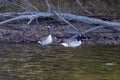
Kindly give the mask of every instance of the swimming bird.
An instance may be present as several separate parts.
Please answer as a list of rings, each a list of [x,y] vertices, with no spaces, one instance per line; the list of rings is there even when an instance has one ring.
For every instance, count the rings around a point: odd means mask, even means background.
[[[49,35],[45,37],[41,38],[42,39],[39,41],[37,42],[43,46],[51,44],[53,41],[50,29],[50,26],[48,26],[48,31]]]
[[[80,35],[78,35],[76,39],[66,39],[62,41],[61,45],[63,45],[65,47],[77,47],[81,45],[81,43],[82,43],[80,39]]]

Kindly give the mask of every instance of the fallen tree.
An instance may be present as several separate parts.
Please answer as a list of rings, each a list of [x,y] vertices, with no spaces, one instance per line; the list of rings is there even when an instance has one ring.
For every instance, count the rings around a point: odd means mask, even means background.
[[[120,32],[120,22],[104,21],[105,20],[90,17],[78,15],[67,13],[60,13],[59,11],[59,13],[55,11],[52,11],[51,5],[50,5],[48,0],[45,0],[46,5],[48,10],[47,12],[42,12],[38,10],[40,9],[37,9],[37,7],[33,5],[27,0],[22,0],[27,4],[28,4],[29,7],[35,10],[35,11],[28,10],[27,7],[23,7],[23,6],[18,4],[14,2],[9,1],[7,2],[11,3],[16,6],[20,7],[20,8],[25,10],[25,12],[14,12],[0,13],[0,19],[1,17],[0,25],[6,24],[14,21],[21,20],[26,20],[27,18],[28,22],[27,21],[26,25],[30,25],[33,20],[40,18],[50,18],[54,19],[58,21],[62,21],[66,23],[72,27],[72,28],[76,30],[76,32],[79,32],[80,30],[75,27],[77,26],[73,26],[69,21],[72,21],[70,20],[83,23],[85,24],[96,25],[98,26],[95,28],[92,28],[89,30],[83,32],[83,34],[87,33],[100,28],[105,27],[112,30],[119,32]],[[93,14],[86,9],[84,7],[79,0],[76,0],[76,2],[85,13],[92,15]],[[101,27],[97,27],[99,26],[103,26]],[[81,32],[79,33],[82,34]],[[3,21],[2,19],[3,17]]]
[[[51,17],[51,18],[56,17],[55,14],[47,12],[27,12],[17,13],[13,12],[15,13],[0,13],[0,16],[3,17],[3,16],[6,17],[6,16],[9,17],[14,16],[11,18],[6,20],[0,21],[0,25],[4,24],[17,20],[29,19],[28,23],[26,24],[30,24],[34,19],[38,18],[42,18]],[[69,21],[70,20],[77,21],[87,24],[100,25],[108,27],[114,27],[112,28],[116,27],[120,27],[120,23],[118,22],[105,21],[100,19],[92,18],[84,16],[71,14],[67,13],[57,13],[58,15]]]
[[[107,26],[111,27],[109,26],[114,27],[112,26],[116,27],[120,27],[120,23],[118,22],[105,21],[100,19],[92,18],[84,16],[71,14],[67,13],[58,13],[58,14],[69,21],[70,20],[77,21],[87,24],[91,24],[100,25]],[[6,20],[0,22],[0,25],[10,22],[15,20],[26,19],[30,19],[31,20],[32,19],[39,18],[54,17],[56,16],[52,13],[44,12],[38,12],[40,13],[36,12],[23,12],[25,13],[21,12],[23,13],[12,13],[14,14],[10,13],[11,14],[7,13],[0,13],[0,15],[1,17],[6,16],[8,17],[9,14],[9,16],[18,15],[13,17],[15,18],[13,18]]]

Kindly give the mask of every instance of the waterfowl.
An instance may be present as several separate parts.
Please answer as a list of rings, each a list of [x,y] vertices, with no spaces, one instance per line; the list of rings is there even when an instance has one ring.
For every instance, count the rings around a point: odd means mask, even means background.
[[[82,42],[81,42],[79,34],[76,39],[66,39],[62,41],[61,45],[63,45],[65,47],[76,47],[80,46]]]
[[[51,44],[53,41],[50,29],[50,26],[48,26],[48,31],[49,35],[43,38],[39,41],[37,42],[43,46]]]

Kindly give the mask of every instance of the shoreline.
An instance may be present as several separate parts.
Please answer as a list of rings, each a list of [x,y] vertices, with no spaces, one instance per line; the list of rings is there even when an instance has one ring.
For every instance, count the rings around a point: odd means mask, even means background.
[[[37,43],[37,41],[38,41],[43,37],[47,36],[48,35],[47,26],[45,25],[30,25],[30,28],[26,29],[21,27],[21,25],[13,25],[18,27],[14,27],[10,25],[5,25],[1,27],[0,28],[0,43]],[[95,32],[91,32],[87,34],[82,38],[83,44],[92,45],[98,44],[115,45],[120,45],[120,33],[114,33],[110,32],[112,33]],[[51,29],[52,37],[53,35],[54,44],[59,44],[60,39],[64,38],[68,38],[74,35],[72,34],[68,34],[67,32],[71,31],[68,25],[58,25],[56,26],[52,26]]]

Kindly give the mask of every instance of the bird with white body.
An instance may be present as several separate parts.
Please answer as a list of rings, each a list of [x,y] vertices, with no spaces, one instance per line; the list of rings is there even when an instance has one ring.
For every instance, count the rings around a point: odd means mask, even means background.
[[[50,29],[50,26],[48,26],[48,29],[49,35],[45,37],[41,38],[42,39],[39,41],[37,42],[43,46],[47,45],[52,44],[53,41]]]
[[[65,47],[76,47],[80,46],[82,42],[81,42],[79,34],[76,39],[65,39],[61,42],[61,46],[62,45]]]

